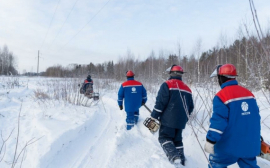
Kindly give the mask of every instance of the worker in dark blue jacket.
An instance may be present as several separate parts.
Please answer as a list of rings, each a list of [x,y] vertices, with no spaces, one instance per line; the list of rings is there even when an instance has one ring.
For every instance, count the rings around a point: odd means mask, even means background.
[[[160,120],[161,124],[159,132],[159,141],[170,162],[176,165],[180,164],[184,165],[185,163],[184,149],[182,139],[182,132],[185,127],[188,120],[188,116],[192,113],[194,106],[192,97],[192,93],[190,89],[182,80],[182,74],[184,73],[182,67],[177,65],[173,65],[168,71],[170,75],[169,79],[161,85],[159,92],[158,90],[158,95],[156,99],[156,103],[152,112],[151,117],[157,120]]]
[[[237,162],[240,168],[258,168],[256,158],[260,153],[260,144],[261,146],[260,137],[260,118],[259,109],[254,96],[250,91],[243,87],[238,85],[238,83],[235,79],[237,75],[236,68],[231,64],[218,65],[211,77],[217,76],[221,89],[215,96],[213,100],[213,113],[210,122],[210,127],[206,137],[205,149],[209,154],[209,160],[212,168],[226,167]]]
[[[88,87],[94,88],[93,87],[93,80],[91,79],[91,75],[88,75],[86,79],[84,81],[83,85],[84,93]]]
[[[143,85],[138,81],[134,80],[135,75],[131,70],[126,72],[127,81],[121,84],[121,86],[118,92],[118,104],[121,111],[123,108],[123,101],[124,99],[125,110],[127,114],[126,120],[127,124],[127,130],[129,130],[135,125],[133,124],[137,124],[139,116],[139,108],[146,103],[147,99],[147,94],[145,89]]]

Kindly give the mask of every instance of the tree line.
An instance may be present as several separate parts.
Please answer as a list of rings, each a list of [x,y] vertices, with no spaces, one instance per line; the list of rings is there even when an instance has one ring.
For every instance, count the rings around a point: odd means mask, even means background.
[[[183,67],[184,71],[187,72],[184,79],[190,83],[201,83],[209,80],[209,76],[213,71],[214,67],[219,64],[231,63],[235,65],[239,74],[238,79],[242,84],[252,87],[263,86],[269,88],[270,80],[270,55],[263,51],[263,46],[270,50],[270,35],[269,31],[261,41],[255,36],[242,36],[228,45],[222,45],[222,39],[220,44],[206,51],[200,51],[201,40],[197,43],[193,53],[194,54],[182,56],[181,51],[181,46],[179,45],[177,53],[165,53],[163,49],[156,53],[153,50],[145,60],[140,60],[134,56],[130,50],[126,54],[119,58],[117,62],[110,61],[98,64],[91,63],[84,65],[73,64],[65,67],[58,65],[47,68],[45,75],[47,76],[62,77],[83,77],[90,73],[93,77],[106,78],[111,78],[119,80],[124,80],[126,70],[133,70],[135,73],[137,78],[151,82],[162,82],[167,78],[165,70],[173,64],[177,64]]]
[[[3,75],[16,75],[18,74],[16,63],[16,58],[13,53],[14,52],[9,51],[9,49],[7,45],[3,45],[5,46],[2,48],[0,46],[0,74]]]

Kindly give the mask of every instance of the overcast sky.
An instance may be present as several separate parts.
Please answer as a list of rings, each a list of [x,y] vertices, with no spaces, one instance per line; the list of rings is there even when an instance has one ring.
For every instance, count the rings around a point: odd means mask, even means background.
[[[120,56],[124,56],[128,49],[137,57],[143,59],[150,55],[151,51],[154,50],[156,54],[162,49],[167,52],[175,53],[177,49],[177,44],[180,42],[184,54],[190,55],[198,39],[202,39],[202,45],[203,49],[208,49],[216,45],[218,40],[222,34],[226,34],[229,41],[236,37],[241,22],[245,21],[252,23],[251,15],[248,0],[109,0],[4,0],[0,0],[0,47],[6,44],[9,48],[18,57],[18,66],[20,73],[24,70],[29,71],[36,71],[38,49],[41,53],[40,66],[40,70],[43,71],[49,66],[59,64],[66,66],[71,63],[87,64],[91,62],[96,63],[100,63],[111,60],[117,61]],[[266,28],[269,27],[270,10],[270,4],[269,0],[254,0],[262,27]]]

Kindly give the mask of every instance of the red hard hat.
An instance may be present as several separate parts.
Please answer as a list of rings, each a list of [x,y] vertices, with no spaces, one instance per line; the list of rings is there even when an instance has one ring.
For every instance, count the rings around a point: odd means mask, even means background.
[[[231,64],[225,64],[223,65],[219,68],[218,75],[230,77],[235,77],[237,76],[237,72],[235,66]]]
[[[231,64],[225,64],[223,65],[217,65],[210,77],[210,78],[215,77],[218,75],[224,76],[230,78],[235,78],[237,76],[237,72],[235,66]]]
[[[132,77],[136,75],[130,70],[126,72],[126,77]]]
[[[170,70],[170,72],[179,72],[184,73],[183,70],[184,69],[180,66],[178,65],[173,65]]]

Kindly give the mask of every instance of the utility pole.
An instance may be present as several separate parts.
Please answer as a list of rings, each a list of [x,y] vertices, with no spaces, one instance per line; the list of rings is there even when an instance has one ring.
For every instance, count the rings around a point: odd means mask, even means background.
[[[38,52],[38,57],[37,70],[37,76],[39,72],[39,49]]]

